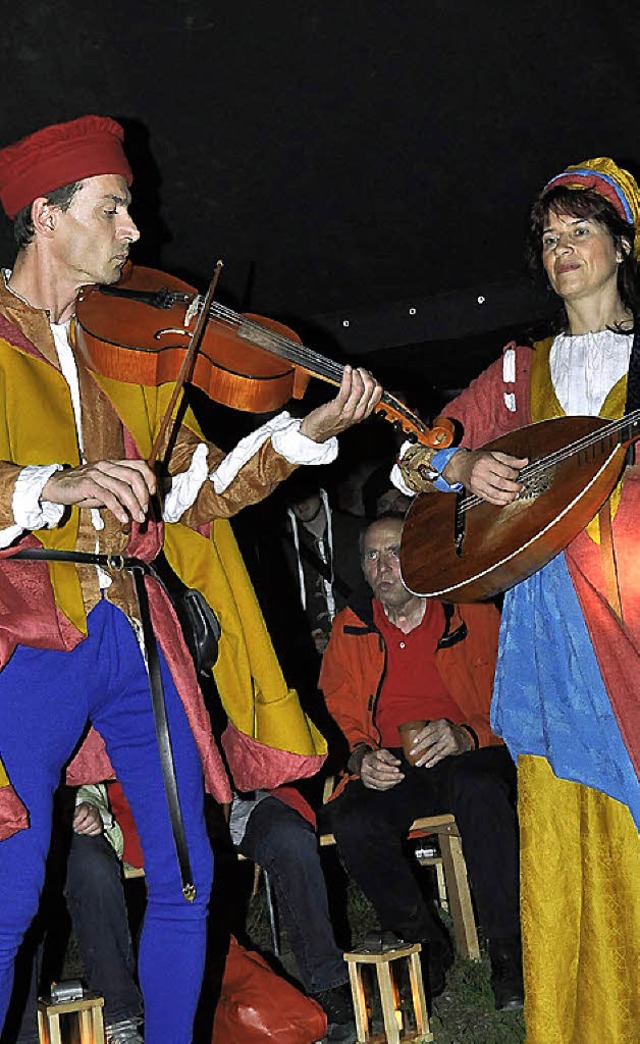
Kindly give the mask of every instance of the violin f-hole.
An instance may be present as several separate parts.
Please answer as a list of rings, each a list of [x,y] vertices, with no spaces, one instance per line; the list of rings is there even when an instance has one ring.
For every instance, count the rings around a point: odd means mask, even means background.
[[[177,335],[185,337],[189,337],[188,331],[183,328],[170,327],[160,329],[154,332],[153,336],[154,340],[160,340],[162,337],[170,335]]]

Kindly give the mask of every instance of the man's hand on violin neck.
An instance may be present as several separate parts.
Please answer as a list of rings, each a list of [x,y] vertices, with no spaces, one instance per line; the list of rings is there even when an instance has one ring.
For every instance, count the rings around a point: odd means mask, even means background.
[[[368,417],[380,400],[383,389],[367,370],[346,365],[339,390],[335,398],[312,411],[303,419],[300,429],[302,433],[317,442],[325,442],[330,438],[339,434]]]
[[[146,518],[150,497],[156,492],[156,478],[146,462],[139,460],[104,460],[55,472],[45,484],[42,494],[43,500],[62,505],[77,505],[84,508],[107,508],[120,523],[128,523],[132,519],[141,524]]]

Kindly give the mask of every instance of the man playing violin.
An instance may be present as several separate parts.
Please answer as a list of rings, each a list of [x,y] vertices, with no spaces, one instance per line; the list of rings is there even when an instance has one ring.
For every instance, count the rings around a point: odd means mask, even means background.
[[[9,999],[15,953],[38,905],[50,835],[51,796],[89,721],[93,727],[74,761],[70,780],[93,782],[117,773],[133,810],[144,850],[149,899],[139,958],[147,1044],[188,1043],[203,970],[206,914],[212,876],[212,859],[203,819],[203,781],[220,802],[231,798],[191,662],[171,607],[154,576],[136,584],[118,556],[149,562],[162,550],[187,580],[202,578],[204,587],[215,570],[226,583],[216,541],[230,543],[223,519],[265,496],[300,464],[326,463],[337,453],[335,436],[372,413],[382,390],[365,370],[346,368],[337,396],[299,421],[284,413],[251,435],[227,456],[204,440],[189,409],[184,412],[168,463],[169,482],[160,517],[154,511],[157,478],[146,462],[171,389],[125,384],[90,369],[76,343],[74,317],[76,297],[84,284],[116,283],[139,232],[129,212],[132,175],[122,146],[123,130],[113,119],[89,116],[44,129],[0,151],[0,201],[14,225],[18,249],[14,267],[0,278],[0,362],[2,397],[0,432],[0,604],[0,838],[0,1025]],[[152,710],[145,656],[153,675],[151,648],[140,637],[148,622],[145,597],[149,603],[165,702],[191,877],[187,889],[176,858],[174,813],[169,814]],[[47,560],[10,560],[16,550],[46,550]],[[294,773],[315,771],[319,758],[307,757]],[[234,652],[239,675],[242,657],[239,645]]]
[[[505,593],[491,723],[518,759],[519,814],[522,844],[521,889],[527,1040],[531,1044],[629,1040],[637,1038],[640,1021],[640,890],[640,781],[640,582],[637,547],[640,477],[633,463],[597,516],[546,566]],[[528,460],[479,448],[489,440],[535,422],[580,415],[616,419],[640,408],[640,282],[639,269],[640,190],[633,176],[606,157],[569,167],[546,183],[530,214],[530,255],[563,305],[553,335],[531,347],[508,344],[502,357],[447,406],[446,414],[464,426],[463,443],[437,454],[408,446],[399,465],[407,492],[466,488],[497,507],[510,505],[522,490],[521,473]]]

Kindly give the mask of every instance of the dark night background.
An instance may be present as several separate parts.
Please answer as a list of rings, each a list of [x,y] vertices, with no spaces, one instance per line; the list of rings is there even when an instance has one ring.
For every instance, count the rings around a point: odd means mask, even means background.
[[[548,309],[548,299],[528,280],[522,260],[524,214],[530,200],[548,178],[569,163],[607,154],[638,173],[640,6],[627,0],[613,4],[444,0],[350,0],[346,3],[281,0],[222,3],[210,0],[92,3],[63,0],[17,4],[4,1],[0,53],[4,87],[0,135],[2,145],[45,124],[92,112],[111,114],[124,123],[136,180],[134,213],[144,237],[133,258],[178,274],[204,289],[218,256],[226,261],[218,296],[231,306],[280,317],[304,335],[306,343],[340,357],[364,362],[429,412],[430,399],[465,384],[512,334]],[[1,227],[0,254],[10,262],[12,245],[7,223]]]

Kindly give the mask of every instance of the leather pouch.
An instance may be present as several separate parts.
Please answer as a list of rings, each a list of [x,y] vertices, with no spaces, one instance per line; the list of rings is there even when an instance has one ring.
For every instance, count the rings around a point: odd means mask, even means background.
[[[187,645],[191,653],[197,674],[209,675],[216,662],[218,654],[218,645],[221,633],[220,624],[212,608],[198,590],[185,587],[180,590],[172,589],[169,593]]]

